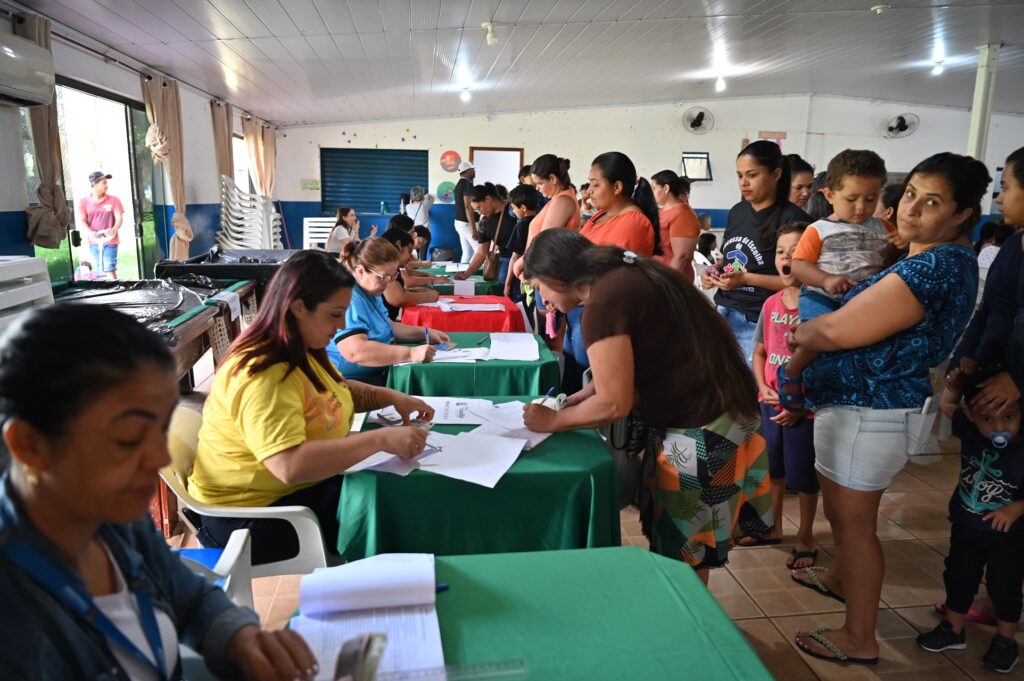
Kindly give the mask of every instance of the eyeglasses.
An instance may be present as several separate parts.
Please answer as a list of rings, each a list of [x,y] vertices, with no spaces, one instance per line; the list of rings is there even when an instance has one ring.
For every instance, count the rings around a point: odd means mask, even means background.
[[[381,283],[385,283],[390,282],[396,280],[399,274],[397,271],[391,274],[385,274],[379,273],[366,267],[366,271],[372,274],[378,278]]]

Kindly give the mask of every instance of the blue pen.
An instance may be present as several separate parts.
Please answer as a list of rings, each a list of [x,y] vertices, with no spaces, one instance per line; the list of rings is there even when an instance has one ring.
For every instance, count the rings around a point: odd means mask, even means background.
[[[430,345],[429,328],[425,326],[424,329],[425,344]]]
[[[555,393],[556,389],[556,387],[551,387],[547,393],[545,397],[545,399],[547,399],[553,397]]]
[[[448,590],[450,588],[449,584],[445,583],[437,583],[435,589],[435,593],[441,593]]]

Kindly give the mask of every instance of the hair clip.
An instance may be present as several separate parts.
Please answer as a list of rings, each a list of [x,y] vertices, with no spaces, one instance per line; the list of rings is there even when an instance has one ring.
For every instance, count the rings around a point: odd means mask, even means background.
[[[632,265],[636,263],[637,253],[628,250],[623,252],[623,261],[627,264]]]

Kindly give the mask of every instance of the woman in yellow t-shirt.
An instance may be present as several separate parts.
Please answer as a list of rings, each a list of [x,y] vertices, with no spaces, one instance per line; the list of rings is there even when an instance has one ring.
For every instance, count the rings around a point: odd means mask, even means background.
[[[328,359],[324,349],[343,326],[354,283],[352,275],[327,252],[304,251],[289,258],[271,281],[258,315],[235,342],[217,372],[204,409],[196,460],[188,481],[191,494],[204,503],[245,507],[299,505],[310,507],[318,517],[329,547],[337,535],[338,523],[336,516],[341,484],[340,473],[376,452],[385,451],[406,459],[421,453],[427,432],[409,425],[350,435],[353,414],[393,405],[407,422],[413,414],[432,420],[434,411],[424,402],[395,391],[345,380]],[[205,517],[199,519],[199,540],[207,547],[223,546],[234,529],[247,528],[252,532],[253,563],[258,564],[286,559],[298,554],[298,540],[290,524],[281,520],[250,520]]]

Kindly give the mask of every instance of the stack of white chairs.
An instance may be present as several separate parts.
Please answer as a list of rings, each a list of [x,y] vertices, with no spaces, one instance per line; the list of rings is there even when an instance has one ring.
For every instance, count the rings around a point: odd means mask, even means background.
[[[221,175],[221,227],[216,239],[218,245],[224,249],[282,249],[281,229],[282,223],[281,217],[274,209],[273,201],[268,197],[247,193],[238,189],[232,178]]]

